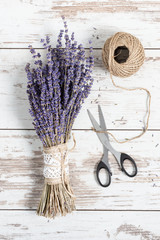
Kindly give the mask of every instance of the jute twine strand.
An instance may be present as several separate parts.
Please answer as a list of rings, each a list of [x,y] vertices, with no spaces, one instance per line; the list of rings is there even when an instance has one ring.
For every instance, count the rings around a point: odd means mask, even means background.
[[[134,91],[139,90],[144,91],[147,93],[148,97],[148,105],[147,110],[148,114],[145,126],[142,132],[138,135],[126,140],[122,141],[117,140],[115,136],[111,133],[108,131],[96,131],[94,128],[93,130],[97,132],[104,133],[108,132],[107,133],[112,136],[114,140],[118,143],[125,143],[138,138],[142,136],[147,131],[149,123],[150,113],[151,99],[151,95],[148,89],[140,87],[134,88],[128,88],[117,85],[114,81],[112,75],[124,78],[132,75],[137,72],[144,62],[145,56],[143,47],[141,43],[137,38],[132,35],[128,33],[120,32],[119,32],[107,40],[106,41],[102,50],[102,56],[105,67],[109,70],[111,79],[114,86],[120,89],[130,91]],[[129,56],[125,63],[118,63],[115,59],[115,50],[121,46],[126,47],[129,51]]]
[[[68,154],[68,152],[72,152],[75,148],[76,146],[76,142],[74,134],[72,134],[73,136],[74,145],[73,146],[71,149],[68,149],[67,143],[62,144],[55,146],[50,147],[48,148],[44,148],[44,152],[50,154],[51,154],[56,151],[55,150],[60,152],[61,154],[61,181],[63,186],[66,191],[71,197],[75,198],[75,194],[74,196],[73,193],[71,189],[66,190],[65,182],[69,183],[69,179],[66,175],[65,177],[65,161]],[[50,185],[53,185],[58,183],[56,179],[52,178],[45,178],[45,182]],[[50,166],[51,168],[51,165]]]

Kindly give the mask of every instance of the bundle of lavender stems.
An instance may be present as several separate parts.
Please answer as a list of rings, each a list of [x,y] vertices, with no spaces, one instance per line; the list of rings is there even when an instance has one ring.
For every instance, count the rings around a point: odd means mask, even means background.
[[[27,92],[30,105],[30,113],[33,118],[33,124],[37,134],[42,142],[43,146],[44,164],[44,169],[43,173],[45,181],[44,182],[44,187],[39,205],[37,210],[37,214],[43,216],[53,218],[58,214],[65,215],[75,209],[75,197],[71,188],[69,179],[68,156],[69,149],[67,143],[70,138],[73,124],[81,108],[85,98],[87,98],[90,92],[93,81],[91,74],[94,63],[92,52],[94,52],[90,44],[89,55],[86,57],[86,52],[82,44],[78,45],[73,33],[69,35],[66,21],[63,17],[64,26],[64,30],[60,30],[57,41],[56,47],[52,48],[50,44],[50,40],[49,36],[40,40],[46,52],[46,59],[45,61],[41,59],[41,54],[36,52],[36,50],[30,45],[30,51],[34,60],[34,67],[31,67],[31,63],[27,63],[25,70],[27,74],[28,81],[27,88]]]

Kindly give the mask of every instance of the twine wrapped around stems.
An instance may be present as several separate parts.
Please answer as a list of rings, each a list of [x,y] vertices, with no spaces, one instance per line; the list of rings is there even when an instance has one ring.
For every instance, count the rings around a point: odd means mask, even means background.
[[[144,62],[145,56],[143,47],[140,41],[134,36],[128,33],[122,32],[117,32],[115,35],[108,39],[106,41],[102,50],[102,56],[105,67],[109,70],[110,75],[112,82],[114,86],[123,90],[132,91],[140,90],[146,92],[148,96],[148,104],[147,111],[148,113],[146,123],[144,127],[142,132],[138,135],[126,140],[122,141],[117,140],[113,134],[108,131],[96,131],[94,128],[93,130],[97,132],[106,133],[106,132],[113,137],[114,140],[118,143],[125,143],[138,138],[142,136],[147,130],[148,128],[150,115],[151,95],[149,91],[145,88],[141,87],[133,88],[128,88],[117,85],[114,81],[112,75],[124,78],[128,77],[132,75],[137,72]],[[125,60],[121,61],[122,62],[117,61],[116,57],[121,54],[123,48],[128,51],[128,55]],[[115,52],[119,47],[120,51],[115,56]]]
[[[72,189],[70,185],[69,178],[68,156],[68,152],[73,150],[75,147],[76,142],[74,138],[74,144],[73,148],[69,150],[66,143],[57,145],[57,146],[48,147],[48,148],[44,147],[44,169],[43,174],[45,178],[44,188],[42,194],[38,209],[37,210],[37,214],[43,216],[50,218],[52,218],[59,214],[63,216],[75,210],[75,197],[73,193]]]

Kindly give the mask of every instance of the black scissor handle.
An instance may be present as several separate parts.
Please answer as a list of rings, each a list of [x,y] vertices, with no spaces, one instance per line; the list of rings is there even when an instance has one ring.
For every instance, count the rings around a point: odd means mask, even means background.
[[[97,179],[99,183],[102,187],[108,187],[110,185],[111,181],[111,175],[112,175],[110,171],[106,165],[101,161],[100,161],[97,167],[96,173]],[[99,172],[100,174],[101,169],[105,169],[106,173],[108,177],[108,181],[104,184],[103,185],[99,177]]]
[[[128,155],[124,153],[121,153],[120,164],[121,162],[121,170],[124,171],[127,176],[132,177],[136,176],[137,174],[137,166],[134,160]],[[124,165],[123,165],[125,161],[125,160],[129,160],[131,163],[133,167],[133,173],[129,174],[124,167]]]

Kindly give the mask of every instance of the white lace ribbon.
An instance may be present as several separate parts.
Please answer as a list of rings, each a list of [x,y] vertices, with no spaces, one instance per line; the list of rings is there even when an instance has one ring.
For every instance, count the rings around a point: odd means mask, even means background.
[[[62,159],[64,157],[64,165],[65,176],[69,176],[68,156],[68,154],[65,158],[65,156],[67,153],[66,149],[63,153],[64,156],[59,152],[57,152],[47,153],[43,152],[44,158],[44,165],[43,176],[46,178],[52,178],[54,180],[63,178],[62,177],[62,167],[61,163]]]

